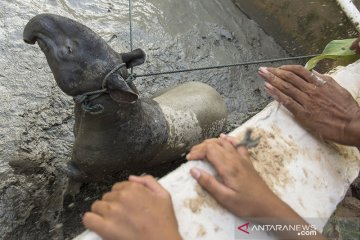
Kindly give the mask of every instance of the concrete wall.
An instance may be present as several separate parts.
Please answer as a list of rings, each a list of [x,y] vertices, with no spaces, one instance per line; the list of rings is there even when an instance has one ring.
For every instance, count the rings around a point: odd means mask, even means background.
[[[265,32],[274,37],[279,44],[291,54],[295,55],[306,54],[313,54],[320,53],[328,42],[335,39],[341,39],[357,37],[358,33],[341,10],[335,0],[306,0],[302,1],[288,0],[254,0],[250,1],[246,0],[232,0],[248,17],[252,19],[263,28]],[[356,0],[356,4],[360,4],[360,0]]]

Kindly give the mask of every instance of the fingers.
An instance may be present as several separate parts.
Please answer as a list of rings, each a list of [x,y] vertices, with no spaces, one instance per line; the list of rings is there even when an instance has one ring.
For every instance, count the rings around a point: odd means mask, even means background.
[[[112,202],[116,202],[120,198],[123,193],[122,191],[113,190],[113,191],[105,193],[102,198],[103,201]]]
[[[313,70],[311,72],[305,69],[303,66],[299,65],[285,65],[280,67],[280,69],[292,72],[302,78],[303,80],[316,86],[321,86],[325,84],[326,83],[332,83],[336,81],[331,77],[327,75],[318,73],[317,71]]]
[[[215,139],[206,140],[201,144],[193,148],[187,156],[187,160],[197,160],[202,159],[206,160],[211,164],[212,164],[216,171],[220,174],[224,173],[227,165],[231,166],[240,159],[248,159],[249,155],[247,150],[245,147],[233,148],[239,142],[233,138],[229,137],[229,141],[225,139],[225,135],[222,135],[223,137],[215,140]]]
[[[226,134],[222,133],[221,135],[220,133],[220,138],[224,139],[228,141],[234,146],[236,146],[239,142],[239,140]]]
[[[301,116],[304,111],[304,108],[299,103],[295,101],[290,97],[286,95],[280,91],[270,84],[266,83],[268,84],[265,84],[265,91],[271,96],[286,107],[293,115],[297,116]]]
[[[232,144],[228,143],[228,142],[218,138],[216,139],[210,139],[206,140],[202,143],[193,147],[188,155],[186,156],[187,160],[196,160],[207,159],[207,154],[210,148],[211,149],[219,149],[219,147],[225,148],[223,149],[226,151],[231,151],[234,149],[233,148]]]
[[[146,191],[150,191],[157,194],[164,196],[169,196],[169,194],[157,181],[154,177],[148,175],[146,176],[129,176],[129,181],[126,181],[114,184],[112,188],[112,191],[105,194],[104,195],[102,199],[109,202],[113,201],[117,201],[118,199],[122,197],[126,194],[125,189],[130,189],[130,191],[132,191],[131,189],[142,188]]]
[[[100,216],[96,214],[91,212],[86,212],[83,218],[83,222],[86,228],[97,233],[101,236],[103,237],[107,235],[109,231],[108,230],[108,225],[106,220]]]
[[[189,154],[187,155],[187,159],[190,160],[197,160],[202,159],[206,160],[211,164],[213,165],[217,172],[222,173],[224,172],[225,165],[226,165],[228,160],[229,160],[227,156],[232,153],[232,154],[237,153],[235,149],[231,144],[226,142],[225,140],[217,139],[215,140],[211,139],[209,140],[205,140],[203,143],[201,148],[193,148]],[[227,149],[220,144],[221,140],[222,141],[227,143],[222,143]],[[232,160],[234,159],[229,159]]]
[[[141,177],[135,176],[131,176],[129,177],[129,181],[141,184],[153,192],[159,194],[164,195],[164,194],[168,195],[168,192],[159,184],[155,178],[149,175],[145,176],[139,176]]]
[[[104,201],[98,201],[100,200],[96,201],[92,204],[91,209],[92,212],[102,217],[104,217],[108,215],[111,210],[111,208],[110,204]]]
[[[126,181],[122,181],[124,182],[119,182],[113,185],[112,187],[112,191],[120,191],[127,187],[127,185],[130,183]]]
[[[283,65],[285,66],[281,66],[279,69],[287,71],[292,73],[295,74],[300,77],[300,79],[304,82],[306,82],[317,85],[316,84],[318,80],[316,76],[311,72],[304,68],[303,66],[299,65]]]
[[[223,147],[217,144],[211,144],[211,143],[206,145],[206,149],[205,158],[209,163],[213,165],[215,169],[219,172],[222,172],[222,170],[224,167],[224,162],[226,154],[227,153],[229,154]],[[234,151],[234,149],[232,146],[232,150]]]
[[[306,90],[304,89],[311,88],[307,85],[303,85],[300,89],[293,85],[292,82],[299,82],[295,79],[296,80],[290,80],[291,78],[295,76],[295,75],[290,73],[286,71],[281,70],[279,71],[273,68],[260,68],[259,74],[269,83],[277,89],[283,93],[299,103],[300,103],[307,99],[308,95],[302,89]],[[303,83],[304,84],[306,84],[305,81],[299,81]],[[300,83],[297,85],[301,85]]]
[[[240,141],[236,138],[225,134],[221,134],[220,137],[221,138],[227,141],[233,145],[235,147],[239,142]],[[249,158],[249,154],[248,149],[244,146],[239,146],[241,147],[237,147],[237,151],[241,157],[245,158]]]
[[[216,145],[220,146],[219,139],[208,139],[197,145],[192,148],[190,152],[186,157],[187,160],[197,160],[206,159],[206,154],[209,147],[215,147]]]
[[[247,148],[243,146],[240,147],[239,148],[238,146],[237,151],[240,155],[242,157],[246,159],[250,159],[250,156]]]
[[[86,212],[83,218],[83,222],[86,228],[90,229],[91,230],[97,229],[97,227],[104,224],[105,220],[104,218],[96,214],[91,212]]]
[[[110,203],[113,202],[118,202],[116,203],[122,202],[131,201],[132,196],[133,196],[139,192],[143,191],[147,191],[151,192],[151,190],[150,190],[143,185],[138,183],[127,181],[123,181],[125,182],[121,182],[114,184],[111,191],[103,195],[102,200]]]
[[[99,235],[104,239],[113,239],[112,235],[114,228],[109,221],[96,214],[91,212],[86,212],[83,218],[83,223],[86,228],[92,231],[97,233]]]
[[[210,194],[219,202],[221,203],[223,199],[232,194],[233,191],[222,184],[216,180],[216,178],[204,171],[197,168],[193,168],[190,172],[192,176],[196,179],[200,186],[204,188]]]
[[[302,67],[300,66],[291,66],[292,68],[289,67],[289,71],[288,69],[287,71],[286,66],[283,68],[266,68],[268,71],[282,80],[287,82],[289,83],[300,90],[300,91],[304,92],[309,91],[307,90],[314,87],[305,79],[310,78],[313,80],[313,75],[308,71]]]
[[[233,143],[230,141],[228,141],[224,138],[220,138],[219,142],[221,146],[225,149],[225,151],[229,152],[233,152],[235,150],[234,147],[235,145],[236,147],[236,143],[234,146]]]

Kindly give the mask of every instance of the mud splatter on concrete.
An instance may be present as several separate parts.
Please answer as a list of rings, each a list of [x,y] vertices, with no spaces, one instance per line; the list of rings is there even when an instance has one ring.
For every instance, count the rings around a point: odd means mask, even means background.
[[[197,235],[197,237],[201,238],[202,237],[206,235],[206,230],[203,225],[199,225]]]
[[[188,199],[184,202],[184,205],[188,208],[194,213],[198,213],[204,208],[210,208],[222,211],[225,211],[221,208],[220,208],[215,199],[210,196],[209,195],[209,194],[198,185],[197,185],[195,189],[196,194],[197,192],[197,197],[192,198]]]
[[[346,146],[338,144],[332,143],[328,143],[328,146],[341,156],[345,159],[348,159],[349,161],[353,161],[355,162],[360,161],[360,160],[357,153],[358,150],[355,148],[350,148]]]
[[[255,168],[270,188],[274,191],[276,191],[275,186],[280,186],[284,187],[293,182],[293,179],[286,168],[289,163],[299,152],[299,150],[296,144],[289,136],[289,138],[281,137],[284,135],[279,133],[281,130],[276,126],[272,126],[271,128],[266,130],[258,128],[253,130],[253,137],[256,138],[260,137],[260,142],[258,146],[249,150],[251,158]],[[237,136],[239,141],[244,138],[242,135]]]

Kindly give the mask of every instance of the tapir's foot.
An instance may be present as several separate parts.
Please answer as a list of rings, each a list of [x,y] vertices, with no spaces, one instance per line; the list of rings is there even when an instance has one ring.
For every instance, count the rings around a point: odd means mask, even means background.
[[[86,176],[77,166],[74,162],[69,162],[66,166],[65,171],[66,175],[71,179],[74,181],[83,182],[87,181],[86,180]]]

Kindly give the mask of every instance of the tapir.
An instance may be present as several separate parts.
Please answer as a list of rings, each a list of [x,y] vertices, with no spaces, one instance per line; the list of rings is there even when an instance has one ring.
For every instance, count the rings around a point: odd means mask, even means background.
[[[128,53],[117,53],[100,36],[84,25],[71,19],[53,14],[41,14],[32,18],[25,27],[23,34],[23,38],[26,43],[33,44],[37,42],[40,48],[45,55],[57,84],[64,93],[73,97],[75,101],[75,122],[74,131],[75,141],[73,146],[71,160],[68,164],[68,172],[71,178],[87,181],[101,181],[114,178],[125,170],[129,171],[140,169],[153,168],[180,158],[194,145],[207,138],[218,136],[226,122],[227,114],[227,109],[223,99],[215,89],[206,84],[199,82],[190,82],[165,90],[151,98],[140,98],[137,90],[127,69],[143,64],[146,57],[143,50],[137,49]]]

